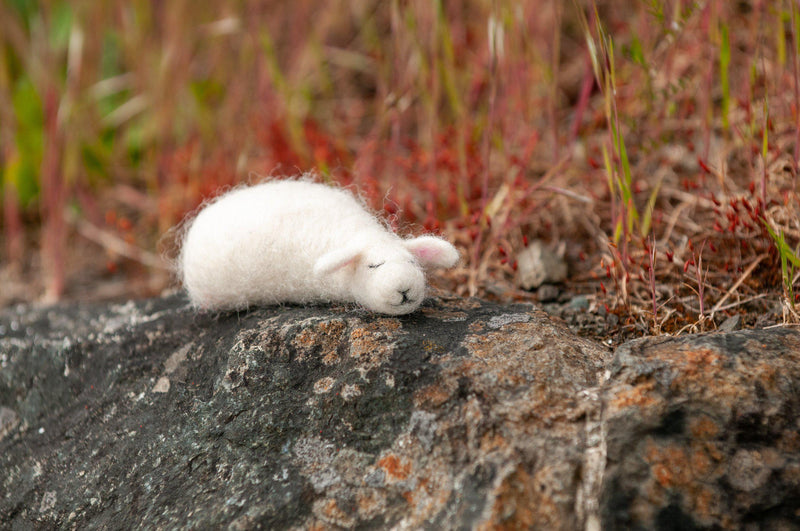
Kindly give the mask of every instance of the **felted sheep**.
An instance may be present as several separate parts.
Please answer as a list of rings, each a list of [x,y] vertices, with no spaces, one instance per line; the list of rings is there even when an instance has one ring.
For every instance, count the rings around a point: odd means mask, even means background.
[[[370,310],[384,314],[399,315],[412,312],[420,306],[425,294],[424,267],[452,267],[460,258],[455,248],[445,240],[431,236],[404,239],[389,230],[363,207],[361,202],[346,190],[304,180],[273,180],[262,184],[234,189],[205,206],[187,226],[179,258],[179,274],[194,306],[204,309],[243,309],[260,304],[329,302],[334,301],[355,302]]]

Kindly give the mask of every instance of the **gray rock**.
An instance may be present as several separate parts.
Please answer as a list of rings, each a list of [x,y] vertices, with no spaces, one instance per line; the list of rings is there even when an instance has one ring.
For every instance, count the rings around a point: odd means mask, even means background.
[[[561,290],[556,286],[552,284],[541,284],[536,291],[537,298],[539,302],[543,303],[552,302],[558,300]]]
[[[584,295],[580,295],[572,298],[569,302],[569,307],[574,310],[588,311],[590,307],[590,303],[588,297]]]
[[[620,347],[609,365],[610,377],[603,387],[606,463],[600,500],[603,525],[609,529],[657,529],[661,528],[690,529],[796,529],[800,524],[798,502],[800,493],[800,334],[787,328],[668,338],[653,338],[634,341]]]
[[[738,314],[728,317],[718,326],[718,330],[722,332],[732,332],[737,330],[741,328],[741,316]]]
[[[567,266],[562,257],[548,249],[542,241],[534,240],[523,250],[517,256],[517,274],[516,279],[517,285],[527,290],[537,288],[543,284],[548,283],[553,284],[563,282],[567,276]]]
[[[390,319],[346,307],[273,307],[239,313],[195,314],[180,295],[114,306],[67,305],[34,310],[21,307],[0,314],[0,479],[0,522],[11,528],[367,528],[494,527],[572,529],[657,528],[672,525],[731,528],[754,522],[780,527],[798,524],[792,501],[798,499],[800,333],[782,329],[687,338],[640,340],[610,353],[600,345],[577,336],[530,305],[501,306],[474,300],[434,300],[412,315]]]

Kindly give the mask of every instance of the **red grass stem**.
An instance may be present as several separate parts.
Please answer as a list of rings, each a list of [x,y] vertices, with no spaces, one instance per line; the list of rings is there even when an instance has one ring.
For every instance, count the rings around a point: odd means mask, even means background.
[[[42,198],[41,209],[44,222],[42,246],[42,254],[47,274],[45,300],[58,300],[63,293],[65,284],[66,227],[63,214],[65,202],[65,185],[61,172],[61,137],[58,125],[58,117],[59,97],[56,89],[51,87],[47,92],[44,99],[44,148],[41,172],[42,184]]]

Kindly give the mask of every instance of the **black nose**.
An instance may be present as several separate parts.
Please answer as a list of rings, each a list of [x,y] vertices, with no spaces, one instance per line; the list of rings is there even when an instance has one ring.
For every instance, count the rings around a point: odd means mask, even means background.
[[[402,295],[402,299],[401,304],[403,304],[409,301],[408,295],[409,289],[405,289],[407,290],[401,290],[398,292]]]

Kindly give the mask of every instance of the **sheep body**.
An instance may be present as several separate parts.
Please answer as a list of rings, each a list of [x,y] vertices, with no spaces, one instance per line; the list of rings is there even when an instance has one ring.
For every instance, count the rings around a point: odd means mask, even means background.
[[[289,302],[352,301],[378,312],[392,314],[407,313],[417,308],[424,297],[425,281],[422,266],[450,267],[458,260],[458,254],[448,242],[428,236],[412,239],[403,239],[388,230],[351,194],[345,190],[303,180],[276,180],[248,187],[234,189],[207,205],[188,225],[179,260],[180,274],[193,305],[207,309],[243,309],[253,305]]]

